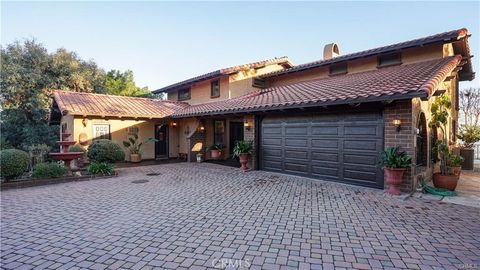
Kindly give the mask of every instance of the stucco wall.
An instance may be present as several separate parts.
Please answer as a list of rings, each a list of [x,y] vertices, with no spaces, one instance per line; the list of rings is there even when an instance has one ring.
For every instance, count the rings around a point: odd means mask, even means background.
[[[86,134],[87,141],[83,146],[87,146],[91,144],[93,137],[93,125],[98,124],[106,124],[110,125],[111,140],[121,146],[124,150],[126,154],[126,160],[129,160],[129,154],[128,150],[124,148],[122,142],[128,139],[128,128],[133,127],[138,127],[138,132],[139,140],[143,141],[144,140],[151,137],[155,137],[155,133],[154,128],[157,121],[129,120],[110,119],[92,118],[88,118],[86,125],[84,126],[82,122],[84,118],[80,117],[75,117],[73,120],[74,129],[73,130],[73,139],[79,143],[81,134]],[[155,154],[154,142],[143,144],[142,151],[142,159],[153,159]],[[162,123],[159,120],[158,123]],[[65,116],[61,119],[65,118]]]
[[[453,55],[453,50],[451,44],[442,45],[441,43],[436,45],[432,45],[416,48],[409,49],[402,51],[402,64],[408,64],[442,58],[444,57]],[[267,79],[268,86],[278,86],[324,78],[329,77],[329,71],[328,67],[321,67],[302,72],[284,75]],[[350,61],[348,63],[348,74],[352,74],[377,69],[377,56],[376,56]]]

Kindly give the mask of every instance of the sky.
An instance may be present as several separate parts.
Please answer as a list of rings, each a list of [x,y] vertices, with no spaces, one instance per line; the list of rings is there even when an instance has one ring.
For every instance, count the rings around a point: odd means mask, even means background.
[[[287,55],[295,65],[323,58],[323,45],[333,42],[339,44],[341,54],[346,54],[460,28],[466,27],[472,35],[470,43],[475,72],[480,66],[479,42],[480,2],[296,2],[70,2],[2,2],[1,7],[1,46],[28,38],[35,38],[51,52],[62,47],[75,52],[83,59],[92,59],[103,69],[133,70],[138,87],[148,86],[152,90],[195,76],[226,67]],[[472,82],[461,82],[461,87],[479,86],[479,79]]]

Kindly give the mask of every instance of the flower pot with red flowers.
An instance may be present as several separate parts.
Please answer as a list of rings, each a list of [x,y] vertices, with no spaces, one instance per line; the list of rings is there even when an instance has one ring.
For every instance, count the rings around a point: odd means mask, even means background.
[[[220,159],[224,148],[224,145],[222,144],[214,144],[209,147],[208,148],[209,152],[210,150],[210,155],[212,159]]]
[[[234,148],[233,149],[233,156],[235,157],[239,157],[239,161],[241,165],[241,169],[245,171],[249,169],[247,166],[248,162],[249,162],[249,158],[252,153],[253,149],[253,142],[251,141],[237,141]]]
[[[411,167],[412,162],[411,157],[407,155],[404,151],[401,151],[399,147],[389,147],[381,153],[381,162],[384,167],[385,180],[388,186],[387,193],[394,195],[401,195],[400,187],[405,172],[407,168]]]

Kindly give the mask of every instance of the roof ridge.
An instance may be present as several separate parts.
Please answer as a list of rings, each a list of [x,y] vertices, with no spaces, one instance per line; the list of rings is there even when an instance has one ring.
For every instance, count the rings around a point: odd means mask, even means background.
[[[71,91],[58,89],[49,89],[55,92],[61,92],[71,94],[86,95],[105,96],[117,98],[139,99],[144,100],[161,101],[163,100],[151,98],[137,97],[127,96],[115,95],[98,93],[82,92]]]
[[[392,47],[403,45],[417,41],[426,40],[447,35],[452,35],[457,32],[457,40],[463,38],[468,35],[468,28],[462,28],[435,34],[418,38],[411,39],[406,41],[398,42],[386,45],[368,49],[355,52],[339,56],[334,58],[317,60],[297,65],[293,67],[282,70],[270,72],[259,76],[261,78],[266,78],[271,76],[278,75],[291,72],[296,70],[300,71],[304,68],[314,67],[317,65],[328,64],[332,64],[337,62],[346,61],[351,57],[364,54],[365,53],[372,52],[387,48]],[[379,52],[372,55],[383,53]],[[439,41],[432,41],[433,43]]]

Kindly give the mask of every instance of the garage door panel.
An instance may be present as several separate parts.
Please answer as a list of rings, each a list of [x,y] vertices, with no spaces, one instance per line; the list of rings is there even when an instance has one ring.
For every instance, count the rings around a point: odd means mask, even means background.
[[[322,152],[312,151],[311,156],[312,161],[330,161],[337,162],[339,161],[339,157],[338,152]]]
[[[302,139],[292,138],[288,138],[290,139],[285,140],[285,146],[298,147],[307,147],[308,145],[308,140],[306,138]]]
[[[376,179],[376,173],[372,172],[365,172],[355,171],[345,170],[344,173],[344,178],[347,178],[351,180],[352,181],[358,180],[361,181],[369,181],[374,182]]]
[[[338,126],[313,126],[312,125],[311,130],[312,135],[330,135],[332,136],[339,135],[339,130]]]
[[[285,150],[284,153],[285,153],[284,157],[287,158],[302,159],[307,161],[308,157],[308,153],[305,148],[305,150],[302,151],[298,150]]]
[[[262,145],[267,147],[272,146],[280,146],[282,145],[282,141],[281,138],[264,138],[262,141]]]
[[[281,127],[277,126],[274,126],[270,127],[264,127],[264,131],[263,129],[264,134],[268,135],[275,134],[281,134]]]
[[[289,162],[287,159],[284,164],[284,167],[285,171],[289,171],[290,172],[306,174],[306,173],[308,169],[307,165],[303,163],[303,164],[301,163]]]
[[[311,147],[313,148],[332,149],[338,149],[339,143],[338,139],[333,139],[333,138],[331,139],[311,139]]]
[[[383,147],[383,119],[379,113],[359,113],[357,114],[338,114],[304,117],[289,116],[285,117],[266,117],[261,124],[261,150],[260,164],[263,169],[333,181],[379,188],[383,188],[383,172],[378,167],[378,153]]]
[[[352,150],[364,150],[376,151],[377,149],[377,145],[376,141],[356,140],[345,140],[343,143],[343,148],[345,151]]]
[[[352,154],[344,154],[343,159],[345,163],[349,163],[360,164],[376,166],[378,162],[378,160],[376,156],[367,156],[363,154],[358,155]]]
[[[354,136],[361,135],[376,136],[377,134],[377,129],[376,125],[366,125],[364,126],[347,126],[344,128],[344,132],[345,136]]]

